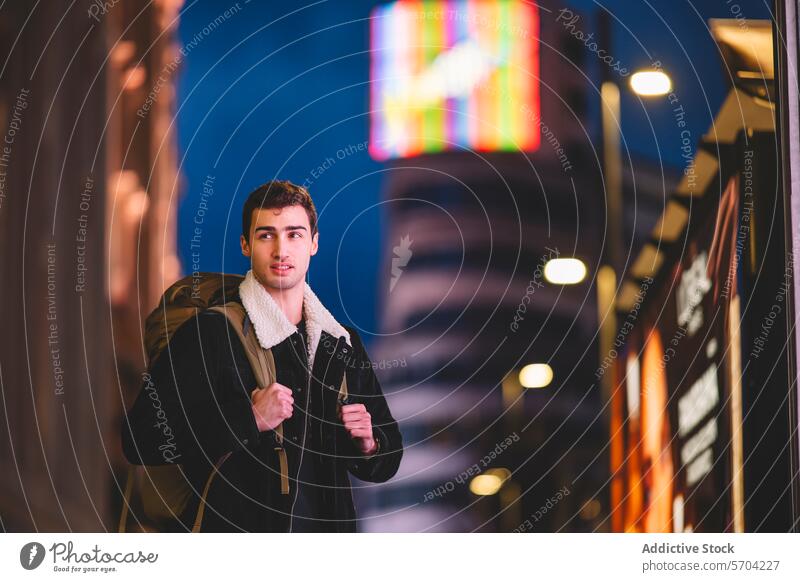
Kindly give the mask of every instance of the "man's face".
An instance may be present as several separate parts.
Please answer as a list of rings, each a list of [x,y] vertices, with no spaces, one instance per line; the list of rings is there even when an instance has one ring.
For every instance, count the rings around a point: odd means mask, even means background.
[[[309,218],[303,206],[296,205],[277,209],[254,209],[252,217],[249,242],[242,236],[241,245],[243,255],[251,259],[251,269],[261,284],[268,288],[277,289],[289,289],[303,283],[310,263],[310,257],[318,251],[318,233],[311,237]]]

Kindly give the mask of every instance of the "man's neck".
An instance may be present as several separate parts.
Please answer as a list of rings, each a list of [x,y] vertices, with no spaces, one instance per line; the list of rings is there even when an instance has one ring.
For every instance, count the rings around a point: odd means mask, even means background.
[[[288,289],[275,289],[261,285],[270,295],[277,304],[292,325],[296,325],[301,321],[303,314],[304,282]]]

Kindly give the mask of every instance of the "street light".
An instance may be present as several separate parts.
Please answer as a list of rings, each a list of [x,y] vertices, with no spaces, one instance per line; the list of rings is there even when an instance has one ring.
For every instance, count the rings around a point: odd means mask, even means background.
[[[672,88],[671,78],[662,71],[654,70],[644,70],[636,72],[632,76],[630,82],[631,89],[638,95],[647,97],[652,96],[662,96],[668,94]]]
[[[519,380],[521,385],[526,388],[543,388],[550,384],[553,378],[553,370],[548,364],[542,363],[525,365],[519,373]]]
[[[622,230],[623,168],[621,136],[621,101],[620,88],[614,81],[606,81],[601,84],[601,122],[603,142],[603,165],[604,183],[607,200],[607,224],[608,242],[603,258],[603,264],[597,272],[597,289],[600,361],[612,354],[617,328],[616,305],[616,287],[623,261],[623,253],[621,237]],[[630,82],[631,89],[639,96],[659,96],[670,93],[672,86],[669,76],[659,70],[644,70],[634,73]],[[600,385],[603,401],[610,402],[614,381],[614,373],[601,376]]]
[[[507,468],[494,468],[488,470],[484,473],[473,478],[469,485],[470,491],[476,495],[483,496],[488,496],[496,494],[512,474]]]
[[[564,285],[576,284],[580,282],[585,278],[587,271],[586,266],[580,259],[572,258],[561,258],[549,260],[545,265],[544,270],[544,276],[547,281],[553,284]]]
[[[607,199],[607,222],[609,239],[604,264],[612,266],[615,272],[622,267],[621,231],[622,227],[623,170],[621,124],[621,101],[620,88],[614,81],[606,81],[601,84],[601,122],[603,141],[603,166],[604,182]],[[658,96],[667,94],[673,86],[668,75],[659,70],[643,70],[635,73],[630,82],[632,90],[641,96]]]

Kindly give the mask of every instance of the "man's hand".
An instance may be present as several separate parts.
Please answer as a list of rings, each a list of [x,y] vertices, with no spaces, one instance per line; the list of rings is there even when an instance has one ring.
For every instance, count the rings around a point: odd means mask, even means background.
[[[349,436],[354,440],[358,448],[363,454],[368,455],[374,454],[377,451],[378,445],[373,436],[371,417],[364,404],[351,404],[349,405],[343,405],[340,409],[339,415]]]
[[[292,416],[294,402],[291,389],[278,383],[274,383],[266,388],[255,388],[251,394],[252,406],[258,429],[261,432],[274,429],[282,422]]]

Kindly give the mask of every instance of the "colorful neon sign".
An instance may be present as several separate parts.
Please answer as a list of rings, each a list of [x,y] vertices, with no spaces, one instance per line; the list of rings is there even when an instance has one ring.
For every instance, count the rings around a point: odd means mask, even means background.
[[[374,9],[371,22],[371,108],[370,153],[377,160],[467,148],[485,151],[533,151],[539,147],[539,19],[537,6],[517,0],[482,1],[474,0],[413,1],[402,0]]]

